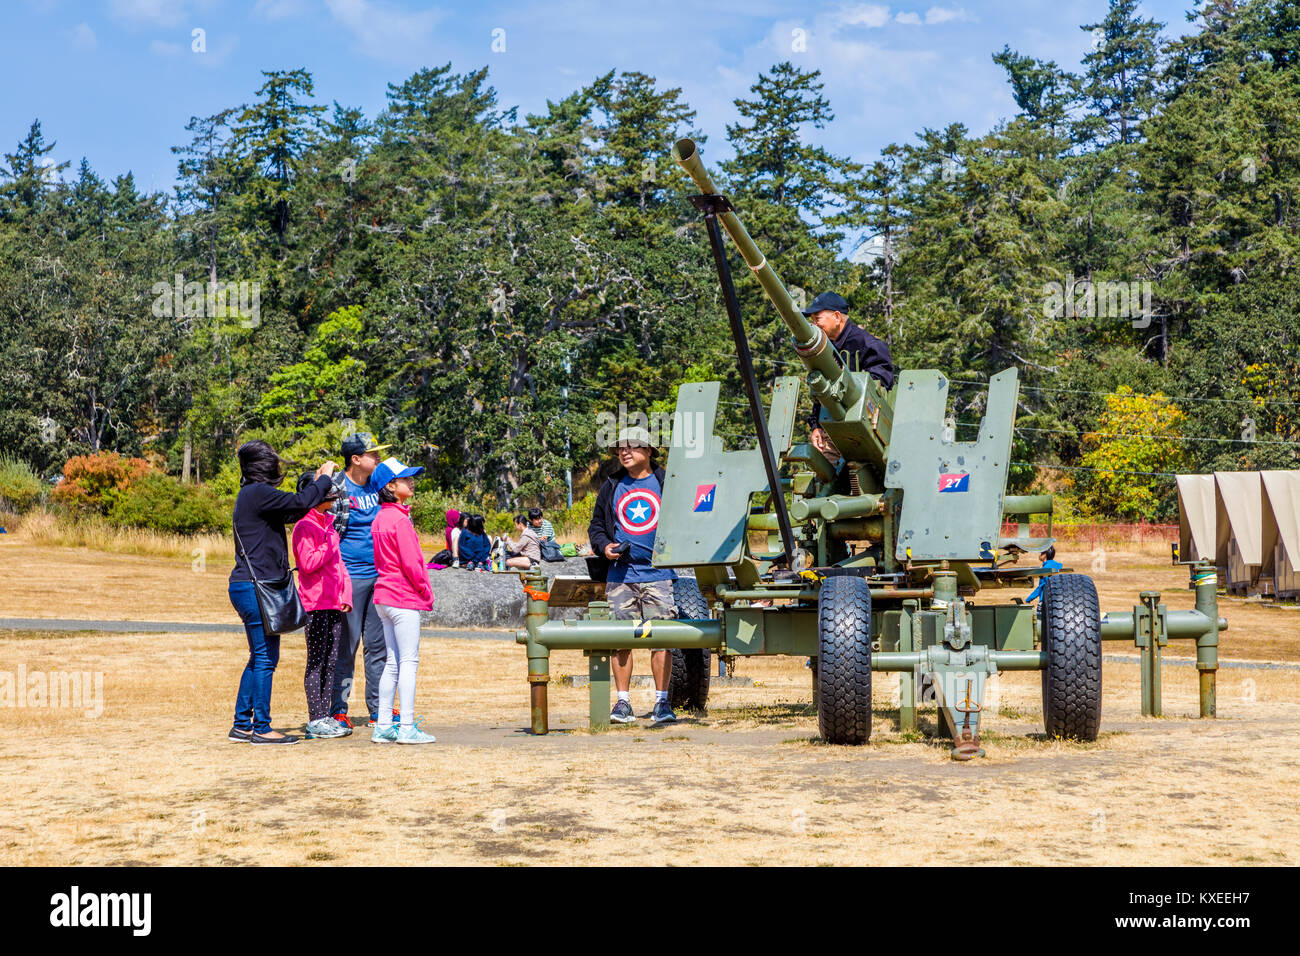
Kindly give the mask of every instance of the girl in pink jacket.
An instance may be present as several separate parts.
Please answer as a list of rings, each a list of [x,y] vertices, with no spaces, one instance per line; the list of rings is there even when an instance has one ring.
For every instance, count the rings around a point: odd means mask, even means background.
[[[375,567],[378,573],[373,592],[373,601],[384,629],[387,657],[379,688],[379,717],[372,739],[373,743],[432,744],[436,738],[419,730],[414,719],[414,699],[419,658],[420,610],[431,610],[434,600],[425,562],[409,512],[408,501],[414,493],[414,478],[423,471],[423,467],[407,467],[394,457],[379,463],[371,477],[371,482],[378,490],[380,510],[372,525]],[[395,694],[399,701],[401,726],[392,724],[392,708]]]
[[[292,537],[294,555],[298,571],[299,595],[307,615],[306,635],[307,655],[304,683],[308,704],[309,720],[305,728],[307,738],[341,737],[351,733],[351,728],[334,720],[330,714],[336,665],[341,648],[345,642],[345,614],[352,606],[352,585],[341,558],[339,536],[333,525],[332,509],[339,493],[332,488],[323,501],[295,524]],[[315,473],[308,473],[300,477],[298,485],[299,492],[315,481]]]

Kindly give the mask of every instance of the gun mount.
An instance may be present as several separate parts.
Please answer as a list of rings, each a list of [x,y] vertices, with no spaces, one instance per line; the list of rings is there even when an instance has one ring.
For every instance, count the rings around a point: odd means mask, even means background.
[[[694,581],[678,579],[678,622],[609,621],[607,606],[592,601],[586,621],[550,622],[539,573],[525,578],[529,622],[516,636],[528,649],[534,732],[546,733],[546,661],[551,648],[582,648],[591,662],[591,725],[608,725],[609,650],[634,647],[672,647],[676,656],[671,694],[674,706],[705,707],[710,652],[729,658],[768,654],[804,655],[810,661],[820,732],[828,743],[863,744],[871,737],[872,671],[900,673],[899,729],[917,729],[917,688],[932,687],[942,733],[952,738],[954,759],[977,757],[985,687],[1003,670],[1041,670],[1045,726],[1049,735],[1094,740],[1101,726],[1101,640],[1131,637],[1139,648],[1158,647],[1169,637],[1196,638],[1202,669],[1202,716],[1213,716],[1217,635],[1227,624],[1217,614],[1212,569],[1191,565],[1196,610],[1168,611],[1150,591],[1131,615],[1103,620],[1093,580],[1083,574],[1059,573],[1045,579],[1041,604],[987,600],[984,592],[1031,587],[1046,571],[1015,565],[1019,557],[1051,546],[1051,495],[1006,496],[1018,387],[1015,368],[993,374],[976,439],[958,442],[946,427],[948,379],[936,370],[901,371],[892,390],[842,362],[824,333],[799,312],[780,278],[748,234],[727,197],[718,194],[692,140],[677,141],[671,153],[702,192],[691,200],[704,216],[758,442],[755,449],[725,450],[715,428],[721,386],[716,381],[680,385],[674,421],[691,421],[706,443],[670,447],[654,551],[655,566],[694,570]],[[777,377],[764,414],[722,239],[725,230],[790,332],[822,425],[842,454],[834,464],[809,442],[794,442],[800,380]],[[1047,538],[1029,537],[1029,518],[1047,515]],[[1008,517],[1019,524],[1015,536],[1002,536]]]

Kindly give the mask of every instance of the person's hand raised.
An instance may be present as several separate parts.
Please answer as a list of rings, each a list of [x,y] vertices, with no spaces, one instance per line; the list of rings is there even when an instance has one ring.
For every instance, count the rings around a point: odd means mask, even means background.
[[[327,460],[321,464],[316,473],[318,478],[323,476],[331,478],[337,466],[333,460]]]

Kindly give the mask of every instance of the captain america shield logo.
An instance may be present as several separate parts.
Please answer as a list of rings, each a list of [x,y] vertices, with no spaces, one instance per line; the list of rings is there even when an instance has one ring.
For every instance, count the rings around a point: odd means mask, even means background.
[[[618,501],[615,511],[617,523],[629,535],[644,535],[653,532],[657,526],[660,508],[660,498],[656,493],[648,489],[636,489],[626,494]]]

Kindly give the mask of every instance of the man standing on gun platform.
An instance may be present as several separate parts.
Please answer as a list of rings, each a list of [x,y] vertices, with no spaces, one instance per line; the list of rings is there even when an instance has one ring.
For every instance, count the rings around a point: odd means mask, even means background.
[[[803,313],[826,334],[842,363],[852,370],[869,372],[887,390],[893,387],[896,378],[889,345],[862,329],[848,318],[849,307],[845,299],[837,293],[825,292],[818,295]],[[811,437],[813,445],[835,465],[840,459],[839,451],[818,422],[819,406],[814,402],[811,419]]]
[[[378,721],[379,685],[387,659],[383,625],[371,598],[378,575],[374,561],[374,544],[370,528],[380,509],[378,490],[369,480],[381,460],[379,453],[391,446],[378,444],[372,433],[360,432],[344,438],[341,447],[345,470],[334,477],[334,485],[340,496],[334,510],[334,525],[340,536],[340,548],[345,568],[352,582],[353,604],[345,619],[346,641],[340,650],[336,668],[331,713],[336,721],[350,728],[354,725],[346,712],[353,682],[356,655],[359,645],[364,644],[365,694],[370,726]]]
[[[676,611],[673,584],[676,574],[670,569],[656,569],[651,562],[665,473],[654,460],[654,449],[646,429],[635,427],[623,429],[618,435],[618,457],[621,468],[604,482],[596,500],[588,537],[595,558],[594,579],[602,567],[605,571],[606,596],[615,618],[643,621],[673,619]],[[636,719],[630,703],[632,650],[623,648],[612,655],[612,670],[618,699],[609,716],[612,723],[633,723]],[[662,649],[651,651],[651,668],[655,683],[655,702],[651,717],[654,724],[676,722],[667,698],[671,671],[671,651]]]

